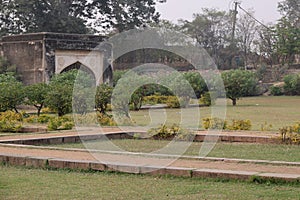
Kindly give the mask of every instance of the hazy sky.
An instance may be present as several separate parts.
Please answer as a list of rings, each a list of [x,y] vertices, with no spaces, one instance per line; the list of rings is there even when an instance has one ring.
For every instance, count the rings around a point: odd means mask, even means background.
[[[194,13],[200,13],[202,8],[216,8],[227,11],[234,8],[234,3],[233,5],[234,0],[167,0],[167,3],[159,4],[157,5],[157,9],[161,14],[161,18],[170,20],[176,23],[178,19],[182,19],[191,20]],[[277,9],[278,2],[280,2],[283,0],[240,0],[242,7],[247,10],[250,8],[254,10],[255,12],[254,16],[259,20],[265,23],[272,22],[277,22],[275,21],[281,17]]]

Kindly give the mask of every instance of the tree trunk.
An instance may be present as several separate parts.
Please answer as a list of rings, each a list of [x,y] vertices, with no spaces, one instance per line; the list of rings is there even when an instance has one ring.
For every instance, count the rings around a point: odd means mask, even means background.
[[[237,105],[237,99],[232,99],[232,105],[235,106]]]

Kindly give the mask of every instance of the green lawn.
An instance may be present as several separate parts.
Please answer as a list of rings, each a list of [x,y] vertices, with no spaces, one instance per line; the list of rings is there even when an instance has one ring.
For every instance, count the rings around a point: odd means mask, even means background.
[[[256,130],[260,131],[262,125],[266,123],[272,126],[271,131],[278,131],[278,129],[284,126],[291,125],[295,123],[300,121],[300,97],[252,97],[250,98],[244,98],[238,101],[238,105],[234,108],[231,104],[231,101],[228,100],[227,113],[227,120],[238,119],[247,119],[251,120],[252,124],[252,130]],[[148,110],[141,110],[143,111],[136,112],[132,111],[131,115],[135,122],[140,125],[147,125],[149,121],[151,121]],[[175,123],[179,123],[181,120],[181,116],[180,109],[166,109],[166,115],[167,123],[171,124]],[[188,118],[186,124],[192,127],[196,127],[199,122],[195,119],[194,112],[192,112],[194,108],[190,108],[185,110],[188,114],[185,116]],[[154,121],[163,123],[165,118],[161,110],[152,110]],[[202,124],[201,119],[210,116],[210,108],[206,107],[207,108],[200,108],[200,124]]]
[[[0,166],[0,199],[14,199],[18,200],[27,199],[118,199],[193,199],[241,199],[245,200],[250,199],[299,199],[300,195],[300,189],[299,185],[279,184],[258,184],[247,182],[224,181],[197,179],[147,176],[109,173],[85,173],[61,171],[51,171],[10,167]]]
[[[209,153],[208,157],[229,158],[247,159],[268,160],[279,161],[300,162],[300,146],[267,144],[252,144],[230,143],[217,143],[213,150]],[[168,141],[146,140],[112,140],[112,143],[120,148],[130,152],[144,152],[146,153],[154,151],[164,147],[169,143]],[[184,155],[196,156],[200,154],[199,153],[202,143],[193,143]],[[103,142],[99,141],[93,141],[84,143],[90,149],[94,149],[103,150]],[[75,143],[73,144],[66,144],[58,145],[55,147],[72,148],[86,148],[82,143]]]

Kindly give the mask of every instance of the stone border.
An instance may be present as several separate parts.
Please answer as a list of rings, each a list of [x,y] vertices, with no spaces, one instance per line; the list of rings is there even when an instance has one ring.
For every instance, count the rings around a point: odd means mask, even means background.
[[[162,176],[169,175],[178,177],[195,178],[216,178],[225,179],[246,180],[250,180],[254,177],[259,178],[263,180],[272,180],[290,182],[300,182],[300,175],[294,174],[263,173],[247,171],[215,170],[217,169],[197,169],[193,168],[171,167],[148,166],[128,165],[123,164],[119,163],[108,163],[94,162],[78,160],[70,160],[58,159],[43,157],[31,157],[0,154],[0,163],[6,164],[14,166],[20,166],[47,169],[45,168],[58,169],[85,170],[86,171],[90,170],[99,171],[122,172],[133,174],[146,174],[158,176]]]
[[[88,141],[93,140],[97,140],[106,137],[109,139],[133,139],[135,134],[145,134],[145,132],[132,132],[128,133],[124,132],[111,132],[113,133],[103,134],[77,135],[69,136],[57,136],[45,138],[39,138],[37,135],[35,138],[27,139],[15,139],[3,140],[2,141],[0,137],[0,143],[9,144],[37,145],[48,145],[55,144],[74,143],[82,141],[80,140]],[[236,135],[211,135],[207,136],[207,134],[196,134],[193,142],[203,142],[204,140],[209,141],[210,139],[214,142],[217,137],[218,142],[243,143],[252,143],[267,144],[271,144],[278,143],[278,139],[276,138],[265,136],[250,136],[240,135],[242,136]]]

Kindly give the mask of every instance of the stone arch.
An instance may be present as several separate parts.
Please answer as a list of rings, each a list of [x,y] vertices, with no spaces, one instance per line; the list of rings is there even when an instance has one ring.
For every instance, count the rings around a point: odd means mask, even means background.
[[[104,56],[103,52],[98,51],[78,50],[56,50],[55,53],[55,73],[58,74],[67,71],[71,69],[80,69],[89,73],[90,74],[92,74],[95,79],[95,81],[97,85],[103,82],[104,81],[103,76]],[[97,77],[100,76],[102,77]]]

